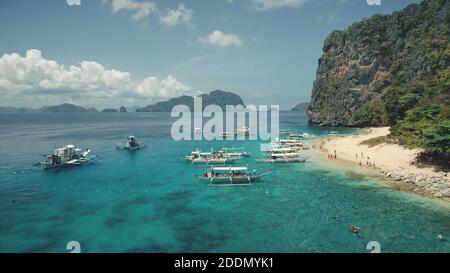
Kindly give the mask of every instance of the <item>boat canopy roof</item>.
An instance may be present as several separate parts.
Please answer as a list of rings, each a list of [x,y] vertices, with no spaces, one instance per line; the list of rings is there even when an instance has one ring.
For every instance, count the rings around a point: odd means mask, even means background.
[[[289,151],[293,151],[297,149],[292,148],[288,147],[290,148],[274,148],[269,151],[274,152],[278,152]]]
[[[299,153],[274,153],[270,155],[273,157],[280,157],[293,156],[297,156],[301,154]]]
[[[226,167],[212,167],[211,170],[218,171],[246,171],[249,169],[246,167],[233,167],[230,166]]]

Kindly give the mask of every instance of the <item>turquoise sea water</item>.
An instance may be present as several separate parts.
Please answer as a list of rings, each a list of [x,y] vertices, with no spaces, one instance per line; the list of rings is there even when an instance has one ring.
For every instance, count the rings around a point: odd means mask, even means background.
[[[0,252],[68,252],[65,245],[70,241],[79,241],[83,252],[368,252],[366,246],[369,241],[379,241],[382,252],[450,252],[450,205],[437,201],[392,189],[371,178],[356,180],[346,175],[346,170],[341,167],[331,166],[313,155],[306,164],[274,165],[255,163],[254,159],[260,156],[258,141],[223,142],[173,141],[170,136],[170,128],[174,120],[166,114],[158,113],[24,114],[0,114]],[[253,186],[224,188],[211,187],[194,179],[192,173],[203,173],[205,166],[191,166],[180,158],[195,148],[207,149],[234,146],[245,146],[253,156],[243,162],[259,172],[273,170],[272,174]],[[50,152],[55,146],[73,142],[82,147],[90,147],[98,157],[98,161],[89,166],[58,172],[46,172],[31,165],[41,160],[41,154]],[[300,113],[281,112],[280,128],[321,135],[332,129],[308,126],[304,115]],[[115,144],[131,132],[149,144],[147,149],[133,153],[115,149]],[[349,229],[353,223],[361,228],[361,234],[353,235]],[[436,240],[438,233],[448,238],[443,241]],[[339,129],[343,133],[351,133],[350,129]]]

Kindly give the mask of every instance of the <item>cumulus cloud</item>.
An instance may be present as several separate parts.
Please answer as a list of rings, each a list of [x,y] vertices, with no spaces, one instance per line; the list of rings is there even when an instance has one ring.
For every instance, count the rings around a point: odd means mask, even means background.
[[[193,18],[193,10],[185,7],[183,4],[180,4],[176,10],[172,9],[168,10],[167,14],[163,16],[160,16],[160,22],[168,26],[174,26],[180,23],[183,23],[190,26]]]
[[[224,48],[224,47],[228,47],[233,46],[238,47],[242,45],[242,42],[240,38],[236,34],[230,33],[226,34],[221,31],[217,30],[216,30],[204,37],[199,37],[199,41],[207,43],[211,45]]]
[[[252,0],[256,9],[262,11],[263,11],[271,9],[290,8],[297,8],[304,4],[305,0]]]
[[[103,3],[107,3],[111,5],[114,13],[121,11],[128,11],[132,13],[131,17],[133,20],[138,21],[143,19],[156,10],[156,4],[150,1],[127,0],[103,0]]]
[[[182,83],[170,75],[165,79],[160,80],[153,75],[141,81],[134,80],[128,72],[111,69],[107,69],[99,63],[91,61],[85,61],[67,68],[53,60],[48,60],[43,57],[41,51],[34,49],[29,49],[23,57],[16,53],[6,54],[0,57],[0,96],[13,100],[26,100],[32,98],[43,100],[48,98],[53,101],[76,100],[82,98],[93,101],[115,98],[140,99],[145,98],[150,100],[164,99],[180,95],[191,90],[189,86]]]

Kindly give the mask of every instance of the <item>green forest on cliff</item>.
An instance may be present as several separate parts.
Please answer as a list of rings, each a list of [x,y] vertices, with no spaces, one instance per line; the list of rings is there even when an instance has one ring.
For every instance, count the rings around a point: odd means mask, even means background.
[[[404,45],[401,54],[391,55],[387,52],[387,56],[395,56],[399,59],[404,58],[409,54],[421,57],[417,59],[421,72],[417,79],[404,83],[401,78],[409,69],[415,69],[397,65],[401,61],[393,59],[393,73],[388,86],[381,95],[374,98],[355,113],[353,117],[357,125],[392,125],[391,136],[402,144],[412,148],[424,148],[423,158],[447,164],[450,156],[450,26],[450,11],[443,8],[447,1],[441,0],[439,1],[425,1],[416,10],[415,16],[405,16],[402,23],[405,27],[404,32],[408,34],[401,41]],[[437,24],[425,24],[422,18],[429,18],[440,12],[446,12],[444,21]],[[384,40],[380,37],[376,41],[381,51],[388,51]],[[380,25],[384,21],[380,20]]]
[[[424,151],[419,159],[430,162],[438,163],[448,168],[450,156],[450,0],[425,0],[418,4],[414,4],[403,10],[390,15],[377,15],[355,24],[346,32],[338,35],[344,37],[332,46],[346,50],[346,45],[355,39],[365,41],[370,39],[370,49],[359,54],[365,54],[366,58],[378,67],[383,67],[386,76],[380,86],[367,94],[366,99],[352,105],[343,110],[351,113],[351,118],[346,122],[339,124],[353,126],[392,126],[390,138],[410,148],[420,148]],[[321,81],[320,90],[327,93],[346,90],[342,87],[329,87],[334,78],[328,77]],[[326,101],[326,96],[317,91],[315,105],[329,105],[333,102]],[[323,61],[333,58],[325,54]],[[318,118],[319,123],[321,113],[316,111]],[[352,48],[353,51],[361,51],[357,48]],[[351,35],[357,31],[357,37]],[[345,79],[347,83],[354,79]],[[330,39],[336,37],[330,35]]]

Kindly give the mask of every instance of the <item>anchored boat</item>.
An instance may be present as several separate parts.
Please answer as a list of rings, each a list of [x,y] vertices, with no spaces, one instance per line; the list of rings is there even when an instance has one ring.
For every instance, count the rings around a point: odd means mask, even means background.
[[[270,163],[274,164],[279,163],[302,163],[306,161],[306,158],[296,157],[286,157],[280,156],[282,157],[273,156],[272,157],[265,159],[259,159],[255,160],[258,162],[265,163]]]
[[[230,156],[243,157],[250,157],[250,155],[247,151],[243,150],[246,148],[240,147],[233,147],[229,148],[225,147],[218,152],[223,153],[225,153]]]
[[[221,152],[214,152],[213,150],[210,152],[203,152],[197,149],[197,150],[191,152],[191,154],[186,156],[185,157],[184,159],[191,162],[193,164],[208,164],[206,165],[215,164],[231,164],[235,162],[241,158],[240,156],[234,156],[227,153]]]
[[[75,166],[86,165],[92,163],[92,159],[96,156],[90,156],[91,149],[81,149],[77,148],[73,145],[69,144],[61,147],[54,150],[54,152],[44,156],[43,162],[40,162],[34,165],[39,166],[43,166],[44,169],[51,169],[69,167]]]
[[[302,133],[300,134],[290,134],[288,138],[289,139],[300,140],[304,139],[309,138],[312,136],[308,133]]]
[[[230,166],[220,167],[215,166],[206,170],[203,175],[193,175],[201,181],[208,181],[211,186],[233,186],[252,185],[256,181],[269,174],[270,172],[260,174],[256,174],[256,170],[254,170],[252,174],[248,171],[248,167],[234,167]]]
[[[128,136],[125,142],[126,143],[119,143],[118,142],[117,147],[121,149],[126,149],[132,151],[140,149],[145,147],[146,146],[143,141],[138,141],[133,135],[129,135],[131,136]]]

